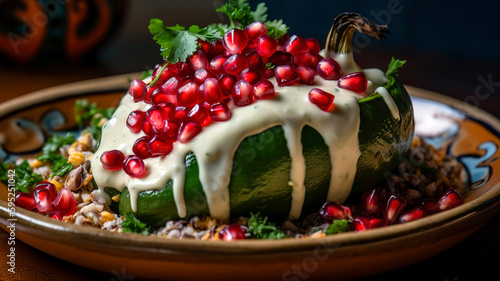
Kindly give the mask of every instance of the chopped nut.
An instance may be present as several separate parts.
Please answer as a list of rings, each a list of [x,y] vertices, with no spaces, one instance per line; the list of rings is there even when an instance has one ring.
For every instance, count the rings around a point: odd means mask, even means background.
[[[102,211],[101,214],[101,218],[100,223],[103,224],[110,221],[115,220],[115,216],[109,212],[107,211]]]
[[[75,191],[81,187],[82,180],[84,170],[82,166],[80,166],[75,169],[74,169],[69,173],[64,185],[72,191]]]
[[[85,157],[82,152],[76,151],[71,153],[70,154],[68,158],[68,162],[71,163],[74,168],[79,166],[83,164],[85,160]]]

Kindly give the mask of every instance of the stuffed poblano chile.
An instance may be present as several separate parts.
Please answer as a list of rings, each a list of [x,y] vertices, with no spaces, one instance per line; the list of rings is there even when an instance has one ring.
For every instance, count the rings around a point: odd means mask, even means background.
[[[150,79],[132,81],[127,95],[103,129],[99,147],[92,161],[94,179],[102,193],[113,188],[120,192],[118,210],[123,215],[134,213],[137,218],[155,227],[163,225],[169,220],[199,216],[210,216],[225,222],[233,217],[246,216],[251,212],[277,218],[292,217],[297,218],[310,211],[316,211],[325,200],[341,202],[366,190],[384,178],[384,174],[392,170],[409,147],[413,133],[413,115],[411,102],[407,92],[397,78],[398,72],[404,61],[393,59],[385,73],[377,69],[360,69],[353,60],[352,41],[355,30],[381,39],[387,31],[387,26],[376,25],[358,14],[346,13],[337,17],[328,36],[325,50],[321,51],[317,40],[288,34],[268,22],[231,22],[231,26],[196,28],[167,27],[159,20],[151,20],[150,30],[162,47],[165,62],[155,68]],[[177,45],[179,36],[196,42],[190,54],[185,56]],[[172,44],[164,44],[170,39]]]

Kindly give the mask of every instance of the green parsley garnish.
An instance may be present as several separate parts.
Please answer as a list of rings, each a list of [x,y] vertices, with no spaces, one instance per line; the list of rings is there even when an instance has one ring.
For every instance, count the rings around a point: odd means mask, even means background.
[[[403,66],[406,62],[405,60],[400,60],[393,57],[392,58],[389,64],[388,69],[386,73],[386,78],[387,76],[388,81],[384,88],[388,89],[391,88],[396,82],[396,78],[398,77],[399,73],[399,71]]]
[[[274,224],[267,221],[268,217],[261,217],[258,212],[257,214],[250,213],[250,218],[248,221],[248,227],[251,234],[253,238],[260,239],[281,239],[287,237],[285,233],[276,228]]]
[[[9,168],[10,168],[12,164],[7,163],[3,162],[0,162],[0,181],[6,183],[8,180],[8,176],[7,176]]]
[[[146,223],[142,222],[138,219],[132,214],[125,215],[125,219],[121,224],[123,232],[136,233],[138,233],[144,235],[148,235],[149,233],[149,229],[146,224]]]
[[[102,126],[101,125],[101,119],[110,119],[112,116],[116,108],[112,107],[106,108],[99,108],[96,103],[90,103],[84,99],[82,100],[76,100],[74,108],[75,118],[79,126],[82,127],[86,126],[85,132],[91,133],[94,139],[99,140],[101,133]]]
[[[335,220],[334,220],[331,225],[328,226],[325,232],[327,235],[336,234],[349,231],[349,223],[347,219],[337,220],[339,219]]]
[[[15,188],[16,192],[19,191],[26,192],[30,192],[30,188],[33,188],[37,184],[43,180],[42,174],[34,173],[29,164],[25,159],[20,165],[16,166],[15,171],[16,177]]]
[[[71,144],[76,141],[72,133],[68,133],[65,135],[54,135],[53,137],[49,138],[47,142],[43,146],[42,150],[44,154],[49,154],[58,152],[59,148],[63,146],[63,145],[67,145]]]
[[[69,160],[61,155],[61,154],[50,153],[48,154],[44,154],[37,157],[38,160],[44,162],[50,162],[52,163],[51,168],[52,174],[51,172],[51,177],[57,176],[62,177],[69,173],[72,169],[72,164],[67,161]]]

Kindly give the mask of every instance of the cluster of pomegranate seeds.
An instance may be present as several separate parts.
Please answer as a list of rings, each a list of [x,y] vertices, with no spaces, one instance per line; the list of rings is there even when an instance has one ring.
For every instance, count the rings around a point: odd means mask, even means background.
[[[354,231],[362,231],[394,224],[407,222],[422,218],[432,214],[459,206],[463,203],[463,199],[459,192],[454,189],[450,189],[444,192],[438,200],[431,199],[427,198],[423,199],[417,204],[413,206],[408,206],[406,200],[401,196],[390,192],[384,194],[378,189],[371,189],[364,192],[361,197],[361,201],[359,205],[354,207],[355,212],[354,217],[351,213],[350,208],[334,202],[328,201],[323,204],[319,210],[319,214],[325,222],[330,223],[336,219],[351,219],[351,229]]]
[[[275,98],[276,94],[275,87],[269,79],[275,75],[277,83],[280,87],[295,85],[315,85],[314,79],[317,74],[327,80],[338,80],[338,87],[361,93],[365,91],[367,83],[362,71],[341,77],[341,66],[331,58],[324,58],[319,54],[320,48],[317,39],[285,34],[278,40],[267,34],[267,27],[263,21],[257,21],[241,29],[232,29],[225,33],[222,39],[209,42],[198,40],[200,48],[184,62],[156,66],[153,72],[154,84],[148,85],[137,78],[130,83],[129,92],[136,103],[141,101],[153,105],[146,112],[138,110],[131,112],[126,121],[127,126],[135,135],[143,131],[146,136],[137,139],[133,147],[135,158],[121,154],[117,151],[109,151],[100,156],[104,169],[113,170],[122,169],[132,177],[141,177],[148,174],[142,160],[147,158],[165,156],[171,152],[175,141],[183,143],[189,142],[207,126],[214,122],[225,122],[232,118],[231,108],[247,106],[259,100]],[[331,111],[334,107],[334,95],[314,87],[309,94],[309,101],[324,111]]]
[[[219,236],[220,240],[229,241],[234,240],[245,239],[245,233],[241,226],[238,224],[230,224],[232,225],[228,225],[222,229],[219,233]]]
[[[36,211],[48,214],[53,218],[60,220],[65,216],[72,215],[75,213],[76,205],[76,200],[73,194],[69,189],[64,187],[59,191],[58,193],[54,184],[47,182],[40,182],[35,187],[33,193],[17,192],[15,198],[15,205],[25,209]]]

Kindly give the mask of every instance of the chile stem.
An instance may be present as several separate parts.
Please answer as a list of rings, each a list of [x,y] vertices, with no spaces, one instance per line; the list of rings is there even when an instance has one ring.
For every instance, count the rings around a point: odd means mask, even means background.
[[[389,32],[387,25],[377,25],[366,18],[356,13],[343,13],[338,16],[335,19],[331,29],[327,37],[325,49],[326,54],[333,52],[337,54],[346,53],[352,53],[354,31],[357,30],[362,33],[370,35],[379,40],[385,38],[385,34]]]

